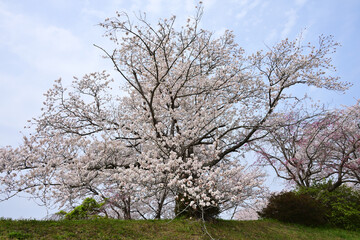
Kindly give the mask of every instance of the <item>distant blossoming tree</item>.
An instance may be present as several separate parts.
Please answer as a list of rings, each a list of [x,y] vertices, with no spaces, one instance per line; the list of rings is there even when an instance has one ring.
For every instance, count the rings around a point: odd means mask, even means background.
[[[134,24],[125,13],[120,13],[101,24],[106,30],[106,34],[115,44],[115,49],[110,52],[98,46],[113,63],[115,68],[126,84],[121,88],[127,93],[123,96],[117,95],[111,88],[113,81],[106,72],[91,73],[81,78],[75,78],[70,89],[63,87],[61,80],[56,81],[54,87],[47,92],[42,115],[31,122],[36,126],[35,134],[24,138],[24,144],[16,148],[7,147],[0,150],[1,192],[7,198],[24,191],[45,200],[51,200],[62,204],[75,202],[87,196],[94,195],[111,201],[123,218],[157,218],[178,215],[207,218],[213,217],[222,211],[258,199],[264,192],[264,173],[259,169],[245,166],[242,159],[246,144],[257,141],[264,136],[269,118],[274,119],[277,113],[277,106],[291,98],[286,90],[300,84],[341,91],[347,89],[348,85],[325,73],[332,68],[330,55],[338,44],[329,37],[320,36],[318,47],[300,45],[299,41],[283,40],[265,53],[261,51],[249,56],[234,41],[234,36],[231,31],[225,31],[223,35],[217,38],[211,32],[198,28],[203,10],[199,7],[195,18],[189,18],[185,26],[179,29],[174,28],[175,17],[161,20],[154,27],[141,15]],[[170,214],[167,209],[176,209]]]
[[[290,112],[284,115],[283,122],[290,122],[293,124],[285,124],[281,127],[274,129],[269,128],[267,137],[263,139],[263,146],[258,145],[254,149],[259,153],[261,162],[271,166],[279,177],[292,182],[301,187],[310,187],[312,184],[321,183],[325,181],[329,182],[328,190],[333,191],[344,183],[360,184],[360,105],[358,101],[355,105],[330,111],[324,111],[314,114],[306,115],[304,111]],[[282,122],[277,121],[276,125]]]

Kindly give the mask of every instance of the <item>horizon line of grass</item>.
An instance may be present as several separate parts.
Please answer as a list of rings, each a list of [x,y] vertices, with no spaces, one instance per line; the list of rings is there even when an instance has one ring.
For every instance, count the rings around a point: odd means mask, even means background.
[[[176,239],[183,240],[190,239],[194,240],[211,239],[221,239],[232,240],[239,239],[250,240],[259,239],[286,240],[291,239],[312,240],[317,239],[321,240],[360,239],[360,231],[349,231],[341,229],[326,227],[309,227],[293,224],[282,223],[275,220],[253,220],[247,221],[225,220],[218,220],[211,222],[206,222],[206,228],[211,237],[206,234],[204,230],[204,226],[202,221],[185,219],[165,220],[128,220],[106,219],[82,220],[36,220],[30,219],[18,220],[6,219],[0,218],[0,239],[100,239],[122,239],[126,240],[135,239]]]

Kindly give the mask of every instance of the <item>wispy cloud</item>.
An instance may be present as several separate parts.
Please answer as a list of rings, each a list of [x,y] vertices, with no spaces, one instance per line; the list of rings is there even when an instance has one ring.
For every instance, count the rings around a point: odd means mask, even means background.
[[[0,29],[3,36],[0,40],[0,44],[3,46],[7,46],[7,50],[16,55],[28,64],[34,67],[39,71],[50,72],[54,72],[54,66],[56,66],[57,71],[61,72],[66,71],[70,68],[73,69],[71,65],[75,54],[83,52],[82,41],[69,30],[39,22],[27,16],[2,9],[0,12],[0,20],[1,24]]]
[[[282,31],[281,32],[281,38],[285,38],[288,37],[289,33],[294,29],[292,28],[296,25],[297,17],[298,19],[297,12],[295,9],[292,9],[287,12],[286,13],[287,18],[287,22],[286,22]]]
[[[162,12],[162,9],[163,5],[164,5],[162,0],[149,0],[147,5],[146,6],[145,11],[150,14],[160,14],[158,13]]]
[[[247,0],[241,0],[243,1],[239,1],[239,3],[238,3],[241,10],[240,11],[236,16],[237,19],[241,19],[245,17],[250,11],[254,9],[258,6],[260,2],[259,0],[251,1],[250,2]]]
[[[302,7],[304,5],[306,5],[304,4],[308,1],[306,0],[295,0],[295,4],[300,7]]]
[[[91,46],[91,42],[85,43],[83,39],[75,33],[65,28],[50,24],[45,21],[41,21],[31,16],[11,10],[2,4],[0,8],[0,50],[2,53],[0,57],[0,62],[2,66],[8,66],[0,68],[0,93],[1,97],[0,106],[0,111],[3,116],[8,116],[0,118],[0,128],[12,129],[17,132],[20,131],[25,124],[27,119],[29,119],[39,112],[43,98],[43,94],[52,84],[53,80],[63,77],[68,82],[72,81],[72,76],[80,76],[87,72],[95,71],[101,67],[101,53]],[[9,138],[2,130],[0,137],[0,146],[18,142],[20,135],[12,134]]]

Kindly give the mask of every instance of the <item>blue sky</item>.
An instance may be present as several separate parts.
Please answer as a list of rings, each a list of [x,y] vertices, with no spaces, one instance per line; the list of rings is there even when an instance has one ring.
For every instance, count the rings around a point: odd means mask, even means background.
[[[157,19],[177,15],[179,25],[185,21],[186,17],[192,15],[197,1],[187,0],[133,0],[105,0],[101,1],[87,0],[74,1],[70,0],[0,0],[0,146],[10,145],[15,146],[21,143],[23,127],[28,119],[39,115],[44,100],[43,93],[52,86],[53,81],[61,77],[66,85],[72,81],[72,76],[80,77],[86,73],[107,69],[111,74],[112,64],[102,57],[101,52],[92,45],[97,44],[109,49],[113,48],[111,42],[102,37],[103,29],[96,25],[107,17],[114,16],[116,10],[130,13],[146,12],[149,20],[153,22]],[[311,41],[316,43],[319,34],[334,35],[336,41],[340,42],[342,46],[333,57],[333,63],[338,68],[336,74],[344,80],[353,83],[353,87],[344,94],[330,92],[313,88],[302,88],[312,97],[331,106],[352,105],[360,95],[360,1],[354,0],[237,0],[204,0],[204,14],[201,27],[219,34],[226,29],[234,30],[237,42],[249,53],[270,46],[286,37],[293,39],[302,31],[305,42]],[[25,218],[42,218],[47,214],[46,209],[38,207],[31,201],[16,198],[5,202],[0,202],[0,217]],[[113,78],[122,80],[114,73]]]

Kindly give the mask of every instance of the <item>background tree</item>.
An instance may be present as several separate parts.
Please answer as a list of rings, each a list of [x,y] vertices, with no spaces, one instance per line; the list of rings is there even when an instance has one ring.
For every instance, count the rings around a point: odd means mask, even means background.
[[[307,187],[324,182],[328,182],[328,190],[332,191],[344,183],[359,184],[360,162],[360,125],[359,125],[360,113],[359,100],[354,106],[345,107],[339,109],[308,114],[303,110],[291,112],[285,115],[283,119],[284,126],[277,128],[269,129],[264,145],[255,147],[255,150],[260,154],[261,162],[272,167],[275,171],[278,177],[285,179],[294,183],[299,187]],[[293,124],[285,124],[290,121]]]
[[[71,203],[86,196],[95,195],[105,199],[115,193],[125,197],[120,202],[125,218],[130,218],[132,214],[159,218],[163,215],[165,205],[175,207],[178,215],[210,218],[222,211],[245,202],[254,201],[264,193],[263,183],[264,173],[258,169],[246,167],[243,162],[244,145],[264,138],[268,120],[275,119],[278,104],[290,100],[286,90],[300,84],[341,91],[347,88],[348,84],[339,82],[338,78],[326,74],[332,67],[329,55],[338,45],[330,37],[320,36],[318,47],[301,44],[299,39],[294,41],[284,40],[264,53],[260,51],[248,57],[234,41],[234,36],[231,31],[225,31],[223,35],[217,38],[210,32],[199,28],[202,11],[201,6],[194,18],[189,18],[185,26],[179,29],[174,28],[175,18],[160,20],[156,26],[150,25],[144,16],[139,16],[136,23],[132,22],[126,14],[120,13],[101,24],[106,30],[106,34],[115,44],[115,49],[110,52],[99,47],[113,63],[116,70],[125,81],[123,88],[127,94],[120,96],[110,89],[113,82],[105,72],[89,74],[80,79],[75,78],[70,91],[63,87],[60,80],[56,81],[54,87],[47,92],[42,115],[32,121],[36,128],[35,134],[24,138],[24,144],[17,149],[5,148],[1,150],[2,193],[8,198],[22,191],[26,191],[44,200],[53,200],[62,204]]]

